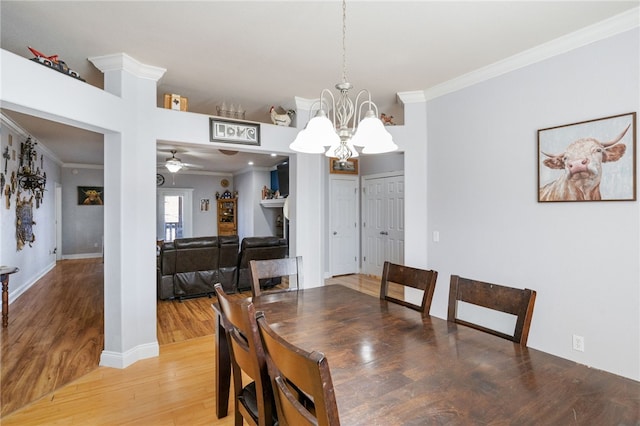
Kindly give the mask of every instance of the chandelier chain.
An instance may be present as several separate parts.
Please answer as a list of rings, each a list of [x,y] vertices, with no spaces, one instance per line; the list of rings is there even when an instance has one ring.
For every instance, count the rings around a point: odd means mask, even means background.
[[[342,57],[343,63],[342,78],[342,82],[345,83],[347,82],[347,70],[346,47],[346,0],[343,0],[342,5],[342,23],[343,21],[342,30]]]

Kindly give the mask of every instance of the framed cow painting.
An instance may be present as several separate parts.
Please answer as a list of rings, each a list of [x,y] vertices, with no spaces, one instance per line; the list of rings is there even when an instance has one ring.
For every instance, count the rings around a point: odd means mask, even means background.
[[[538,130],[538,202],[599,201],[636,201],[636,112],[624,114],[564,125]]]

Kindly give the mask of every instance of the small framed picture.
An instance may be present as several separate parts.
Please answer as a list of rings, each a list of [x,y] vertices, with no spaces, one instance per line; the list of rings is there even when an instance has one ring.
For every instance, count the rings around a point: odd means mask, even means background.
[[[200,211],[202,212],[206,212],[210,210],[210,199],[201,199],[200,202]]]
[[[342,162],[337,158],[331,157],[329,160],[330,174],[358,174],[358,160],[351,158],[347,160]]]
[[[233,143],[260,146],[260,123],[243,122],[215,119],[217,118],[210,118],[210,141],[215,142]]]
[[[78,186],[78,205],[82,205],[86,206],[91,205],[104,205],[104,192],[103,187],[89,186]]]

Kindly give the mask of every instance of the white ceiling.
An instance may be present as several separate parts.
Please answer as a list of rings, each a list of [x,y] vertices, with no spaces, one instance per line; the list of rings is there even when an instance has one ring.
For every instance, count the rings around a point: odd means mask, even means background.
[[[213,115],[222,102],[242,106],[249,120],[269,122],[269,106],[294,108],[294,96],[310,99],[317,98],[322,88],[331,88],[342,79],[342,4],[338,1],[101,1],[2,1],[0,5],[1,47],[26,58],[33,56],[26,46],[31,46],[48,55],[57,54],[89,83],[102,88],[102,75],[86,58],[123,52],[143,63],[167,69],[158,86],[158,107],[163,93],[176,93],[188,98],[189,111]],[[396,100],[397,92],[425,90],[598,22],[640,5],[640,1],[409,1],[365,1],[349,0],[347,6],[347,78],[357,89],[368,88],[380,110],[402,121],[401,109]],[[102,136],[12,112],[4,111],[66,163],[102,164]],[[245,168],[249,159],[242,155],[224,156],[215,150],[207,161],[207,168],[225,172]],[[198,163],[204,154],[191,148],[159,143],[158,161],[164,161],[168,150],[175,148],[182,152],[177,156],[186,162]]]

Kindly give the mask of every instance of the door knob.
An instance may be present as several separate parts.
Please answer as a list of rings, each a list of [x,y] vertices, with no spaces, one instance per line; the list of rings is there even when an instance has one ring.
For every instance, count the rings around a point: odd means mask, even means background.
[[[384,231],[380,231],[380,235],[388,235],[388,232]]]
[[[334,230],[333,235],[337,235],[337,231],[335,231]]]

